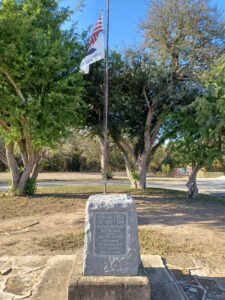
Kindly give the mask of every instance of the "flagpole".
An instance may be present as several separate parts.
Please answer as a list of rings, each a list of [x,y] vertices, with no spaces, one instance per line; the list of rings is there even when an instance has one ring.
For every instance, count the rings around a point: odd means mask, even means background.
[[[109,39],[109,0],[107,0],[107,18],[106,37],[106,48],[105,67],[105,95],[104,114],[104,194],[106,194],[107,190],[107,180],[108,160],[108,65]]]

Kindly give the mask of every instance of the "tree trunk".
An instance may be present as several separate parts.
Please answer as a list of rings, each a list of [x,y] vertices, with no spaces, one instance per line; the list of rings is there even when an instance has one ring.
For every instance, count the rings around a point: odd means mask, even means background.
[[[22,194],[25,194],[25,186],[27,181],[30,177],[30,175],[33,169],[34,164],[33,162],[29,162],[27,166],[25,168],[22,174],[21,175],[19,182],[17,187],[21,190]]]
[[[146,169],[146,165],[142,166],[142,167],[139,174],[139,178],[138,182],[137,187],[141,189],[146,189],[146,172],[147,174]]]
[[[35,162],[31,178],[36,182],[37,180],[38,174],[43,170],[43,166],[39,164],[40,160],[43,160],[45,156],[46,152],[46,150],[44,151],[39,151],[36,153]]]
[[[137,189],[137,181],[135,180],[133,175],[132,172],[131,167],[130,169],[129,165],[126,164],[126,170],[127,176],[130,182],[131,186],[131,188]]]
[[[131,184],[131,187],[137,189],[137,188],[144,189],[146,188],[146,175],[148,166],[147,157],[147,153],[145,152],[141,155],[140,156],[137,161],[134,153],[127,143],[121,138],[117,140],[114,136],[113,138],[114,142],[121,153],[124,159],[126,167],[126,170],[127,176]]]
[[[147,165],[147,154],[145,152],[140,155],[140,156],[137,163],[137,169],[138,179],[139,177],[137,187],[141,189],[146,189],[146,181]]]
[[[13,143],[9,143],[6,148],[6,155],[8,163],[11,173],[12,183],[12,187],[17,189],[19,181],[20,180],[20,176],[17,163],[14,156],[14,145]]]
[[[7,168],[9,167],[8,164],[7,158],[5,152],[5,144],[2,142],[0,142],[0,159],[1,163],[3,163]]]
[[[8,144],[6,148],[6,155],[12,178],[12,188],[14,194],[17,195],[24,195],[25,193],[25,187],[28,179],[29,179],[32,173],[32,178],[36,181],[39,169],[38,164],[40,158],[39,154],[40,154],[39,150],[34,152],[31,145],[31,141],[29,141],[29,145],[25,148],[23,146],[23,153],[20,154],[23,156],[24,170],[23,172],[19,172],[19,170],[14,154],[14,144],[12,143]]]
[[[2,163],[8,168],[9,167],[8,164],[6,156],[4,153],[0,152],[0,159],[1,163]]]
[[[189,177],[189,179],[187,183],[186,184],[187,188],[188,186],[187,197],[193,199],[194,199],[198,197],[198,190],[196,180],[197,175],[198,171],[204,166],[200,165],[202,166],[196,166],[192,169],[192,173]]]

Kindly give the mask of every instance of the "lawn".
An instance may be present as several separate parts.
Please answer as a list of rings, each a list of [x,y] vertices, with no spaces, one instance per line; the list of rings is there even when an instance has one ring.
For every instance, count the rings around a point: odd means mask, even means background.
[[[73,253],[77,249],[83,247],[84,235],[85,205],[89,195],[102,193],[102,186],[74,186],[69,187],[40,188],[34,197],[16,197],[8,193],[0,193],[0,242],[2,246],[0,250],[0,255],[6,255],[51,254],[66,254]],[[127,193],[133,197],[137,206],[140,248],[142,254],[157,254],[165,257],[178,255],[209,256],[216,251],[224,253],[224,242],[218,244],[217,235],[222,236],[218,229],[224,228],[225,222],[224,217],[225,203],[223,199],[200,194],[198,199],[191,201],[187,199],[185,192],[161,189],[134,190],[127,187],[113,186],[108,186],[108,193]],[[206,244],[207,235],[211,236]],[[216,250],[211,251],[215,245]],[[211,231],[215,231],[214,236]]]

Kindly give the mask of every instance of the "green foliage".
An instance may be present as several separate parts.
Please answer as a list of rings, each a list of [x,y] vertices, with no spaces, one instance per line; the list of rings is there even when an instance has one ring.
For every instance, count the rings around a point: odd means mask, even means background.
[[[131,171],[133,179],[136,181],[137,181],[141,178],[140,177],[135,169],[135,168],[133,165]]]
[[[13,194],[14,195],[19,196],[23,196],[24,194],[25,193],[21,190],[23,189],[17,188],[19,187],[12,186],[11,190]]]
[[[162,164],[161,169],[163,175],[169,175],[170,169],[170,168],[169,164]]]
[[[71,134],[71,126],[77,126],[83,122],[84,114],[81,98],[82,86],[82,76],[79,72],[79,65],[83,51],[82,41],[74,29],[65,31],[60,28],[72,13],[66,9],[58,9],[58,1],[50,0],[46,1],[42,0],[34,1],[28,0],[18,1],[4,0],[0,6],[0,78],[1,82],[0,89],[0,118],[5,124],[9,124],[10,130],[6,131],[1,128],[0,130],[8,142],[16,142],[24,138],[25,133],[31,135],[33,147],[37,149],[55,146],[56,141]],[[11,84],[6,74],[10,75],[18,90]],[[21,116],[25,117],[25,124],[21,124]],[[22,98],[19,94],[18,89],[22,94]]]
[[[106,173],[106,176],[107,180],[113,179],[113,176],[111,171],[109,169]]]
[[[35,194],[36,190],[36,181],[32,178],[28,178],[27,182],[26,180],[25,191],[25,195],[28,196],[33,196]]]
[[[85,124],[92,133],[94,135],[103,136],[103,121],[104,99],[104,83],[105,65],[103,60],[95,63],[90,66],[90,72],[85,76],[86,84],[86,89],[83,95],[84,100],[87,105],[88,112],[86,122]],[[120,73],[122,69],[123,65],[123,61],[120,54],[112,51],[109,57],[109,119],[109,123],[110,131],[112,126],[112,122],[116,122],[115,114],[120,112],[122,108],[121,103],[122,99],[119,97],[121,96],[120,92],[122,87]]]
[[[57,147],[58,149],[52,151],[48,151],[43,162],[41,163],[43,171],[47,171],[49,172],[54,171],[65,172],[70,171],[74,172],[85,171],[100,172],[101,168],[100,164],[101,156],[101,152],[100,145],[98,139],[93,137],[94,136],[87,135],[82,131],[75,133],[75,136],[63,140],[61,144]],[[110,172],[115,171],[124,171],[125,169],[124,162],[118,150],[110,142],[109,144]]]
[[[152,160],[151,163],[149,170],[150,172],[154,173],[161,170],[161,165],[165,163],[168,164],[167,162],[167,158],[169,154],[168,154],[167,150],[164,146],[160,146],[156,151]]]
[[[203,94],[201,97],[197,97],[196,99],[187,109],[183,110],[181,126],[180,126],[175,143],[172,144],[173,153],[173,157],[177,159],[178,164],[183,165],[191,164],[194,166],[204,166],[209,168],[213,166],[216,159],[223,163],[225,152],[225,107],[224,103],[225,99],[225,90],[224,86],[225,74],[225,61],[224,63],[225,56],[215,61],[214,65],[200,77],[204,85]],[[176,115],[173,117],[176,119]]]
[[[28,178],[28,180],[26,182],[24,191],[21,189],[17,187],[13,186],[12,186],[11,190],[14,195],[19,196],[33,196],[35,194],[37,186],[36,188],[36,181],[32,178]],[[9,182],[10,186],[12,184],[11,179]]]
[[[189,104],[193,99],[193,88],[187,89],[185,84],[183,88],[178,85],[174,88],[168,80],[170,72],[168,69],[159,67],[147,54],[140,50],[134,51],[129,49],[123,59],[120,54],[112,52],[110,56],[109,73],[109,132],[114,139],[123,136],[131,143],[136,155],[142,153],[144,149],[144,133],[146,128],[145,124],[149,109],[151,106],[154,112],[154,116],[151,123],[150,136],[153,135],[160,119],[162,123],[159,138],[162,137],[158,142],[162,143],[174,128],[178,125],[170,122],[168,118],[169,114],[179,106]],[[89,116],[87,120],[87,124],[94,134],[102,135],[103,122],[104,68],[104,64],[100,62],[91,66],[90,72],[86,77],[87,83],[86,94],[84,97],[85,101],[88,105]],[[143,92],[143,87],[146,90],[147,101]],[[180,93],[179,97],[174,93]],[[168,129],[168,122],[170,126]]]
[[[34,170],[34,178],[38,170],[34,167],[46,149],[53,148],[63,139],[73,134],[72,128],[80,126],[85,120],[85,105],[81,98],[83,87],[83,78],[78,69],[84,52],[85,32],[81,37],[77,32],[75,27],[63,31],[64,22],[68,20],[72,12],[67,9],[59,8],[57,0],[23,0],[19,1],[13,0],[5,0],[0,3],[0,135],[8,150],[11,160],[15,161],[14,144],[18,143],[24,169],[23,173],[19,171],[16,163],[10,164],[15,189],[20,188],[25,195],[25,181],[32,176],[31,170]],[[28,193],[32,194],[35,189],[33,183],[28,180],[27,185]],[[30,174],[26,171],[30,170]]]
[[[113,171],[124,171],[125,169],[125,164],[123,158],[121,154],[115,146],[114,144],[110,143],[109,146],[109,161],[110,169]]]

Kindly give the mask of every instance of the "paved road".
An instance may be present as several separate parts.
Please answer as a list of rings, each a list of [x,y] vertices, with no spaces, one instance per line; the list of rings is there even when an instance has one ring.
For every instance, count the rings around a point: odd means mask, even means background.
[[[198,179],[197,182],[199,190],[199,193],[203,193],[207,194],[216,195],[225,198],[225,178],[209,179]],[[152,180],[148,180],[147,187],[158,188],[165,188],[174,190],[178,190],[185,191],[187,190],[185,181],[167,180],[160,181]],[[48,181],[44,182],[38,182],[37,187],[50,187],[65,186],[88,185],[100,185],[104,184],[100,181]],[[118,185],[129,186],[129,182],[126,180],[115,180],[113,181],[108,181],[108,185]],[[5,183],[0,183],[0,192],[2,192],[9,188],[9,185]]]

